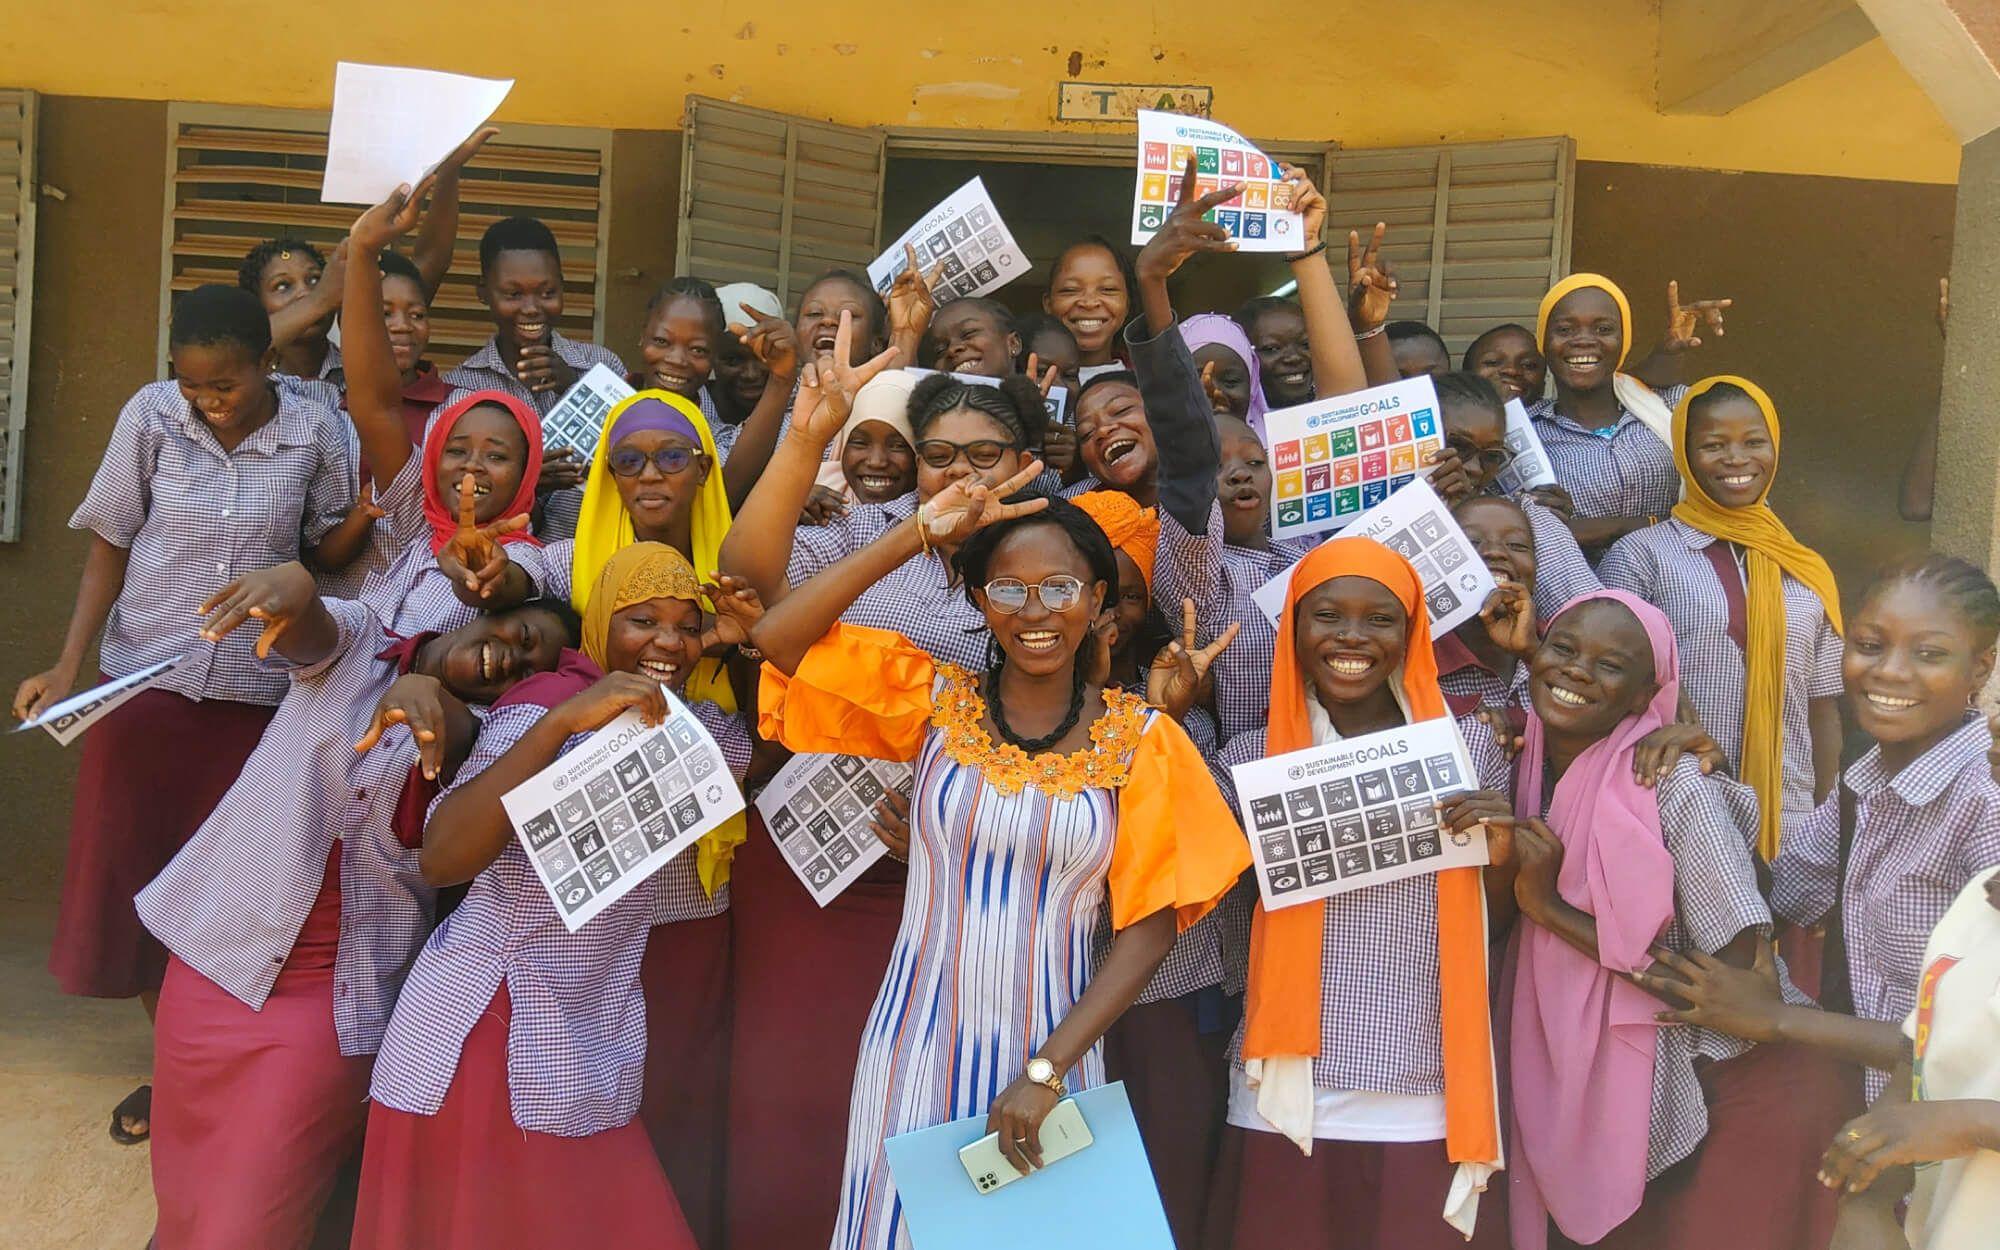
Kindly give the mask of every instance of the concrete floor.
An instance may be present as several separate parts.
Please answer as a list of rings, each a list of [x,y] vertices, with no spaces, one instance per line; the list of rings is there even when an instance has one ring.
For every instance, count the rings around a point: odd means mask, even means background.
[[[138,1002],[70,998],[59,993],[45,966],[54,919],[54,904],[0,903],[0,1086],[0,1246],[22,1250],[141,1250],[151,1233],[154,1212],[147,1146],[118,1146],[106,1133],[111,1109],[149,1074],[151,1034]]]

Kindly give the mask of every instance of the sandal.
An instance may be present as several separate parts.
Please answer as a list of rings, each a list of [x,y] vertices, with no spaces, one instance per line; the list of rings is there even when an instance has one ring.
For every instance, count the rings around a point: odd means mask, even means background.
[[[122,1145],[132,1145],[147,1141],[150,1136],[150,1112],[152,1097],[152,1086],[148,1083],[140,1086],[119,1103],[114,1110],[108,1130],[112,1139]],[[146,1126],[136,1131],[126,1128],[126,1123],[136,1123]]]

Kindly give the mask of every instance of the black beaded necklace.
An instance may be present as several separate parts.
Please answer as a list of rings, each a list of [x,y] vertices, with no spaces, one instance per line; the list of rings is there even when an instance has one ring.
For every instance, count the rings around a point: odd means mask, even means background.
[[[993,724],[1004,741],[1030,754],[1044,752],[1070,733],[1079,721],[1084,703],[1084,666],[1079,658],[1073,665],[1073,680],[1071,697],[1066,716],[1049,734],[1033,738],[1025,738],[1016,734],[1007,723],[1000,696],[1000,674],[1003,664],[992,664],[985,676],[985,696]]]

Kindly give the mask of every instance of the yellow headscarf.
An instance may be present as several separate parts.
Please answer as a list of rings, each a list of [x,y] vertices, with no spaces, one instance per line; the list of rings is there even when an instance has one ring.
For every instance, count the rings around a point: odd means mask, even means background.
[[[613,556],[634,543],[636,535],[607,463],[621,416],[646,399],[664,403],[694,429],[711,468],[692,505],[690,564],[698,581],[712,581],[717,571],[719,549],[732,521],[721,464],[712,431],[698,406],[683,397],[660,389],[647,389],[619,402],[608,414],[587,475],[572,556],[572,605],[586,617],[601,576]],[[711,894],[728,880],[728,866],[734,847],[748,835],[743,816],[738,815],[704,838],[700,846],[702,881]],[[686,695],[691,700],[711,702],[731,713],[739,709],[726,668],[717,661],[704,660],[688,680]]]
[[[688,560],[675,548],[660,542],[635,542],[618,550],[606,562],[591,593],[582,618],[582,648],[599,668],[608,671],[607,649],[609,624],[614,614],[627,607],[661,597],[701,602],[701,586]]]
[[[1747,681],[1742,750],[1742,777],[1759,795],[1761,813],[1759,852],[1768,862],[1778,851],[1783,783],[1782,712],[1785,680],[1786,614],[1781,581],[1787,573],[1817,594],[1836,632],[1844,632],[1837,583],[1826,561],[1814,550],[1798,542],[1765,501],[1772,483],[1768,478],[1756,503],[1735,509],[1720,506],[1707,496],[1691,472],[1685,444],[1690,403],[1718,385],[1727,384],[1743,389],[1761,410],[1768,428],[1775,458],[1780,446],[1780,423],[1773,402],[1757,384],[1738,376],[1720,375],[1703,379],[1688,390],[1673,414],[1671,444],[1683,483],[1683,496],[1672,515],[1687,525],[1745,549],[1747,570],[1745,666]]]
[[[1621,371],[1630,354],[1633,324],[1629,301],[1620,287],[1609,278],[1593,273],[1576,273],[1560,281],[1545,295],[1539,307],[1535,335],[1536,349],[1547,355],[1546,338],[1548,321],[1557,304],[1574,291],[1587,288],[1602,289],[1612,298],[1619,310],[1621,320],[1620,355],[1614,366],[1613,389],[1619,404],[1664,442],[1671,442],[1670,428],[1672,415],[1663,400],[1640,380]]]

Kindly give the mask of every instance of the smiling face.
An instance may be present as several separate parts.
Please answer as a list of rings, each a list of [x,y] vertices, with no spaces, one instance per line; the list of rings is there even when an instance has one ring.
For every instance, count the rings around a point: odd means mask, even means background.
[[[606,670],[633,672],[653,679],[677,694],[682,692],[692,671],[702,656],[703,613],[699,604],[690,600],[661,597],[638,602],[617,610],[609,620],[606,643]]]
[[[225,341],[212,344],[187,344],[173,349],[171,355],[175,379],[184,398],[208,426],[220,436],[246,433],[258,427],[275,412],[275,396],[259,361],[244,344]]]
[[[988,583],[1013,578],[1032,588],[1051,577],[1068,576],[1082,582],[1083,592],[1075,603],[1059,613],[1050,611],[1038,591],[1032,589],[1019,613],[1000,613],[988,603],[983,587],[974,590],[974,598],[983,611],[988,628],[1002,648],[1008,663],[1026,676],[1051,676],[1067,670],[1105,604],[1108,588],[1104,582],[1096,579],[1089,563],[1063,530],[1052,524],[1019,525],[994,548],[985,575]]]
[[[1252,383],[1248,367],[1236,351],[1221,343],[1211,343],[1191,353],[1197,374],[1213,362],[1214,369],[1208,379],[1222,399],[1215,403],[1213,412],[1243,418],[1249,413],[1252,390]]]
[[[1686,450],[1690,472],[1701,490],[1716,504],[1727,509],[1754,506],[1770,488],[1775,472],[1778,453],[1762,410],[1745,395],[1732,394],[1711,398],[1707,395],[1690,406],[1686,427]]]
[[[477,291],[492,315],[503,357],[511,359],[523,346],[549,344],[564,307],[563,281],[558,258],[548,253],[535,250],[507,250],[497,253],[490,267],[484,272]]]
[[[733,332],[726,331],[714,355],[713,370],[717,384],[718,398],[728,410],[727,414],[739,422],[747,417],[761,397],[769,376],[768,370]]]
[[[441,494],[455,501],[459,480],[469,472],[475,481],[475,519],[482,524],[497,520],[519,492],[527,458],[526,434],[511,414],[497,405],[480,403],[456,418],[439,457],[437,473]]]
[[[670,297],[651,313],[641,339],[640,350],[648,385],[674,393],[698,403],[700,392],[713,367],[712,325],[708,309],[695,296]]]
[[[1914,744],[1919,751],[1958,729],[1965,710],[1990,676],[1994,657],[1946,596],[1930,583],[1902,578],[1875,586],[1848,622],[1842,664],[1844,682],[1857,723],[1871,737],[1882,744]]]
[[[1451,371],[1451,363],[1443,345],[1428,335],[1414,335],[1409,337],[1392,340],[1392,354],[1401,378],[1424,376]]]
[[[990,486],[1003,482],[1020,470],[1023,454],[1016,448],[1014,432],[999,421],[975,410],[961,408],[938,414],[917,432],[919,442],[939,440],[963,446],[981,442],[999,443],[1006,448],[991,468],[976,468],[963,450],[947,465],[934,466],[920,457],[916,465],[916,488],[919,501],[927,501],[955,481],[975,474]]]
[[[925,349],[937,370],[998,378],[1013,373],[1014,361],[1021,351],[1018,336],[1005,330],[987,307],[974,300],[956,300],[948,303],[936,313],[927,332]]]
[[[850,488],[861,502],[880,505],[915,490],[917,479],[917,460],[914,452],[901,433],[885,423],[871,420],[859,422],[849,434],[841,450],[841,468]]]
[[[1505,442],[1506,420],[1502,410],[1455,397],[1440,403],[1446,442],[1457,454],[1475,491],[1483,490],[1507,464],[1511,457]]]
[[[1587,391],[1610,384],[1623,352],[1625,329],[1618,304],[1608,291],[1594,287],[1583,287],[1566,294],[1552,309],[1545,330],[1544,356],[1559,385],[1573,391]]]
[[[1510,580],[1532,590],[1536,572],[1536,553],[1532,526],[1521,508],[1510,500],[1492,496],[1476,496],[1459,505],[1452,514],[1474,549],[1497,579]]]
[[[1508,328],[1488,333],[1475,343],[1471,360],[1471,371],[1491,382],[1500,393],[1502,400],[1518,398],[1529,404],[1542,395],[1545,382],[1547,366],[1530,333],[1520,328]]]
[[[637,536],[642,540],[667,541],[679,523],[690,515],[693,504],[710,471],[710,464],[693,442],[682,433],[649,429],[635,431],[620,438],[611,450],[613,455],[629,449],[644,458],[639,472],[633,476],[612,475]],[[665,472],[656,461],[657,452],[669,448],[678,449],[688,456],[685,466],[673,472]]]
[[[1259,360],[1261,378],[1267,402],[1271,407],[1280,408],[1305,403],[1313,398],[1313,380],[1306,324],[1300,311],[1293,307],[1269,307],[1257,312],[1248,333]]]
[[[1218,501],[1222,509],[1225,542],[1239,547],[1252,545],[1266,531],[1272,490],[1272,475],[1265,447],[1248,425],[1237,418],[1219,418],[1217,424],[1221,453],[1218,481]]]
[[[1359,703],[1379,695],[1406,655],[1408,616],[1397,596],[1382,583],[1360,576],[1335,577],[1308,591],[1298,602],[1294,619],[1295,659],[1323,707]]]
[[[275,313],[309,294],[319,283],[323,275],[322,265],[307,252],[295,248],[274,256],[266,263],[259,279],[257,294],[267,313]],[[331,310],[327,315],[307,328],[300,336],[300,340],[323,340],[335,316]]]
[[[1536,713],[1552,733],[1574,742],[1595,742],[1610,733],[1621,721],[1643,709],[1657,691],[1651,643],[1642,625],[1626,607],[1612,600],[1591,600],[1559,613],[1530,662],[1530,697]]]
[[[518,681],[532,674],[554,670],[566,638],[563,621],[543,605],[528,604],[505,612],[479,616],[472,623],[439,637],[425,650],[435,659],[431,665],[438,680],[464,702],[490,704]]]
[[[407,377],[414,372],[428,345],[430,334],[428,303],[420,284],[401,274],[384,274],[382,280],[383,311],[396,368]]]
[[[1073,246],[1059,258],[1042,308],[1065,324],[1076,340],[1082,364],[1103,364],[1113,359],[1115,337],[1129,317],[1131,293],[1114,255],[1102,245],[1087,243]]]
[[[1158,465],[1157,449],[1138,388],[1121,380],[1094,384],[1077,405],[1076,431],[1080,456],[1089,472],[1109,487],[1125,490],[1152,482]]]
[[[852,282],[841,278],[827,278],[808,288],[801,302],[795,327],[796,340],[804,350],[815,355],[830,355],[833,350],[842,311],[850,312],[853,324],[850,363],[858,366],[874,354],[874,343],[881,329],[873,324],[872,305],[865,292]]]

